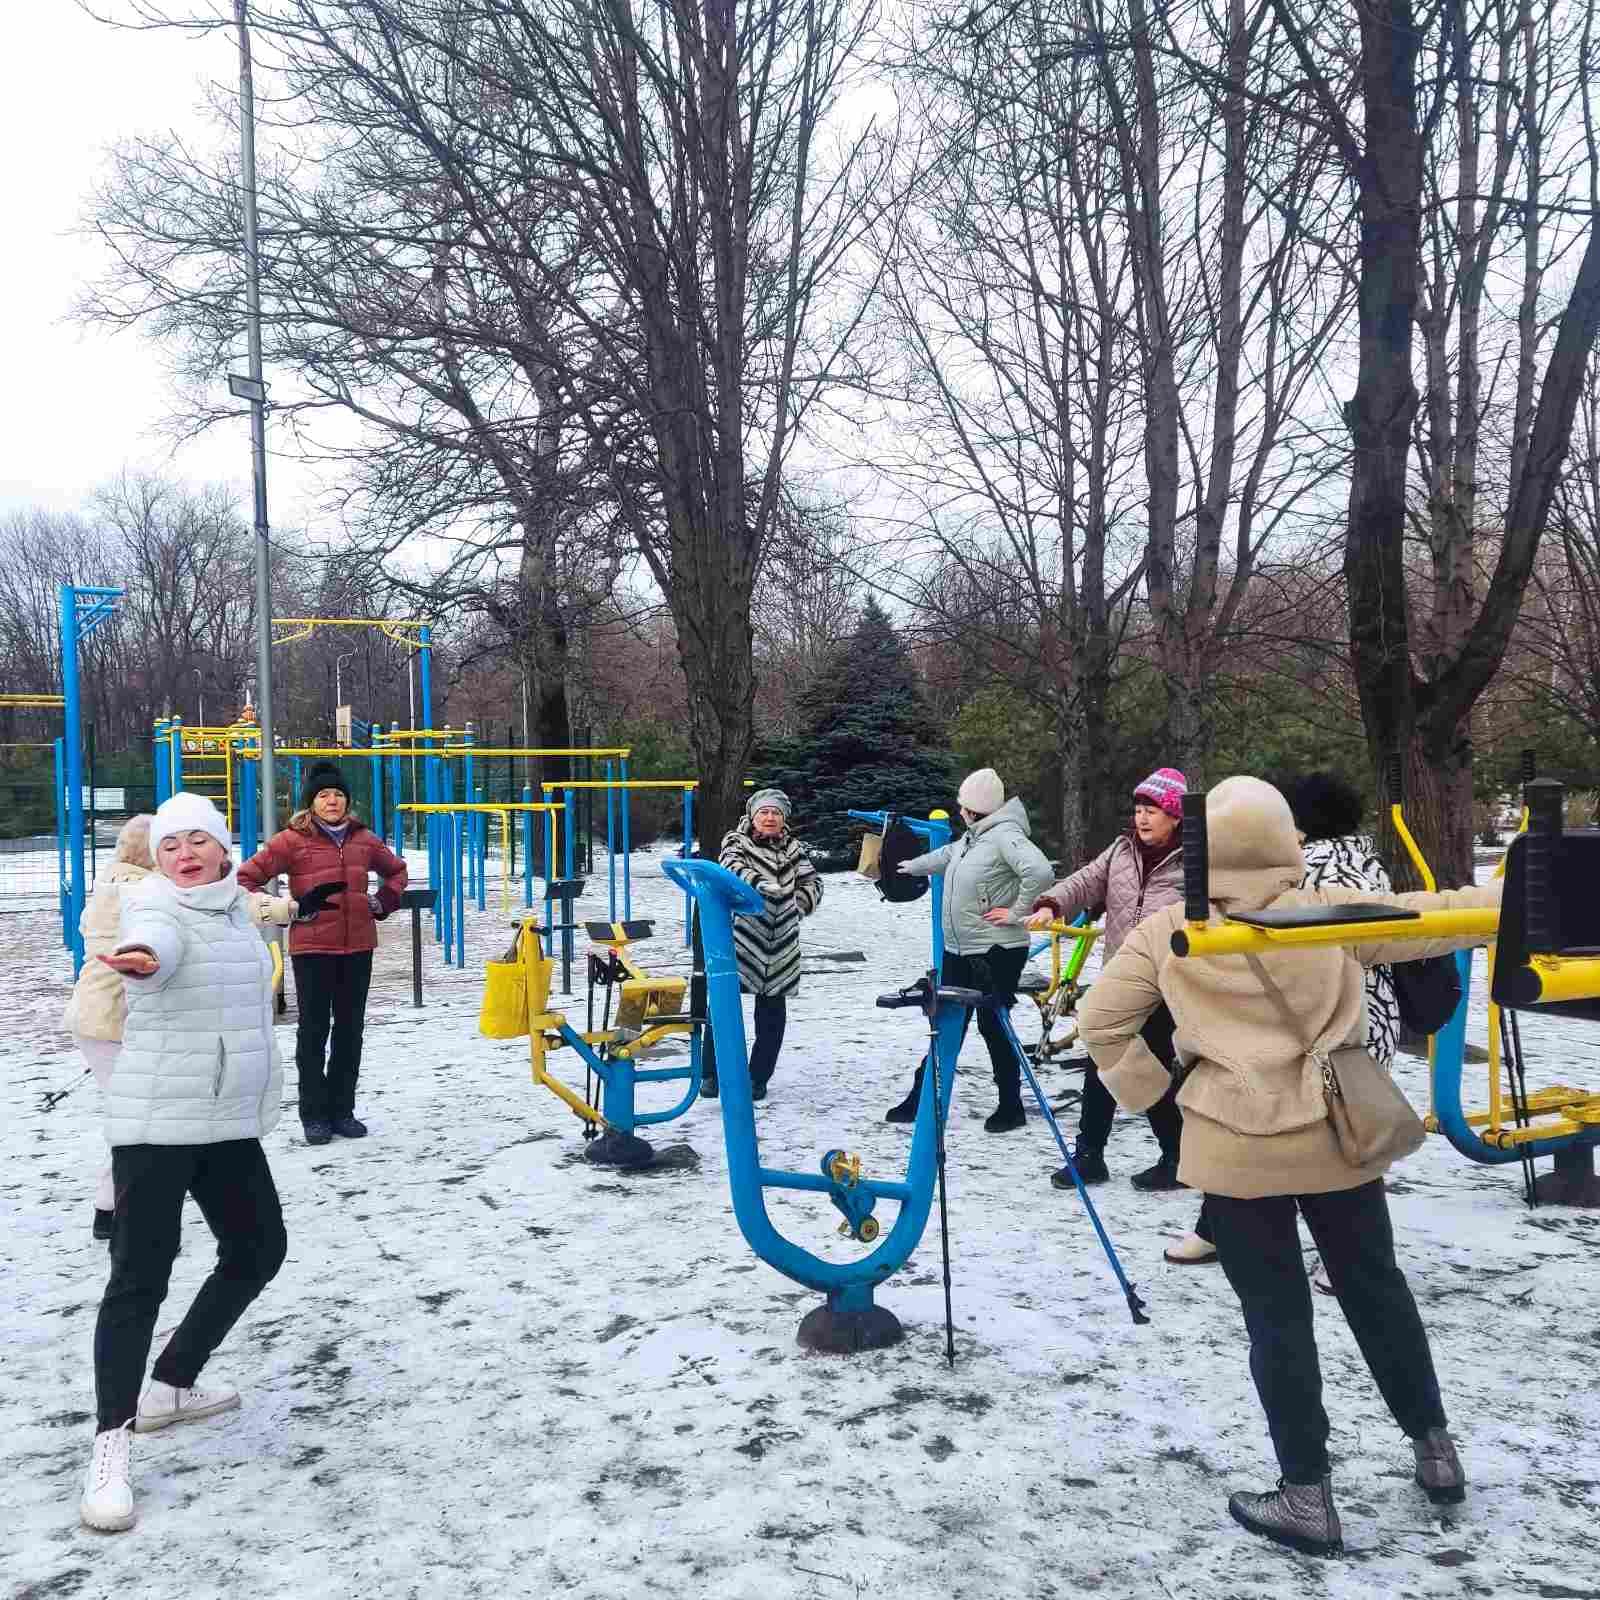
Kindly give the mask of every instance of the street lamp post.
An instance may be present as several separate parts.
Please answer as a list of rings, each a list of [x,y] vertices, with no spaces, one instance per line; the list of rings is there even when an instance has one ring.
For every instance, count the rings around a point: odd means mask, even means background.
[[[350,659],[359,652],[354,650],[338,654],[336,661],[335,709],[336,713],[344,704],[342,693],[342,665],[345,660]]]
[[[197,679],[197,725],[201,727],[205,726],[203,702],[203,672],[201,668],[197,667],[192,669]]]
[[[271,639],[270,541],[266,492],[265,412],[266,397],[262,363],[260,283],[252,66],[246,0],[233,0],[240,56],[240,107],[241,165],[247,305],[248,373],[242,380],[230,374],[230,392],[250,403],[254,521],[257,670],[257,715],[261,734],[259,764],[263,839],[275,833],[276,815]]]

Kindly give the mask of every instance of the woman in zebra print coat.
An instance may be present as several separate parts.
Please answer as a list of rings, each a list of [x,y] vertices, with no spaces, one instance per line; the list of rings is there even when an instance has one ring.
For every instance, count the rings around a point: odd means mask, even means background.
[[[788,829],[791,801],[782,790],[771,788],[754,792],[739,823],[722,838],[719,863],[759,891],[767,902],[762,914],[735,917],[733,932],[741,992],[754,995],[754,1036],[748,1057],[753,1099],[763,1099],[779,1055],[786,1025],[786,997],[799,986],[801,958],[799,931],[800,920],[816,911],[823,897],[823,884],[804,846]],[[711,1099],[718,1091],[714,1050],[708,1029],[703,1063],[702,1094]]]

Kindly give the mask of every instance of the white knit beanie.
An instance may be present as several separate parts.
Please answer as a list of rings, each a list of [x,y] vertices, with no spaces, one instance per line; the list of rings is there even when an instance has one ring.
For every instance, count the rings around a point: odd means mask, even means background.
[[[225,852],[231,852],[232,840],[225,817],[207,797],[182,790],[158,806],[150,822],[149,845],[151,857],[155,858],[163,840],[174,835],[197,831],[205,832],[221,844]]]
[[[958,802],[964,808],[980,816],[987,816],[1000,808],[1005,799],[1004,787],[1000,778],[993,768],[984,768],[973,772],[963,780],[958,791]]]

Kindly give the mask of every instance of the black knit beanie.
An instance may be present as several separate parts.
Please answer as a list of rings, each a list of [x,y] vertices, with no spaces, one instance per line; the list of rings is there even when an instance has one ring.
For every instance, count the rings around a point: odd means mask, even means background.
[[[317,794],[328,789],[338,790],[345,796],[347,807],[353,802],[348,784],[339,768],[331,763],[322,762],[312,768],[304,780],[301,798],[301,808],[309,811]]]

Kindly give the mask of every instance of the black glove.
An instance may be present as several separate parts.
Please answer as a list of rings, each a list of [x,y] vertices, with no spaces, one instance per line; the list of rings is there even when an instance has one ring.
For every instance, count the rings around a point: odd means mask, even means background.
[[[312,920],[338,896],[345,892],[345,884],[340,881],[316,885],[297,899],[297,921],[304,922]]]

